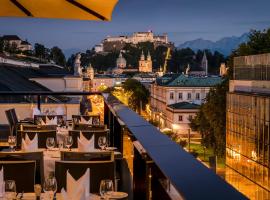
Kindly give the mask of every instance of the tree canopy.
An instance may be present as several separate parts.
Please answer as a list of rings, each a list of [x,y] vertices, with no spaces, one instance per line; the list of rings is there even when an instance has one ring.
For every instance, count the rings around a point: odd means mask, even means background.
[[[60,48],[59,48],[55,46],[56,47],[53,47],[50,51],[50,59],[54,61],[55,63],[56,64],[62,66],[66,66],[66,60],[65,56]]]
[[[140,111],[141,105],[143,110],[145,107],[149,100],[150,92],[146,89],[144,85],[141,84],[138,80],[134,79],[127,79],[123,84],[123,88],[125,92],[131,93],[131,95],[128,101],[129,106],[135,111]]]

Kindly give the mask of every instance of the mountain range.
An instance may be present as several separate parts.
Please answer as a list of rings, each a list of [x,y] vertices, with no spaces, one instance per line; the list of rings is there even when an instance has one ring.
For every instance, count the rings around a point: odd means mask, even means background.
[[[221,53],[226,56],[230,55],[233,50],[237,48],[240,44],[248,41],[249,39],[249,35],[247,32],[239,37],[234,36],[230,37],[225,37],[215,42],[209,40],[201,39],[191,40],[193,41],[188,41],[178,46],[179,49],[186,48],[190,48],[195,51],[200,50],[208,49],[212,51],[212,52],[217,51]]]

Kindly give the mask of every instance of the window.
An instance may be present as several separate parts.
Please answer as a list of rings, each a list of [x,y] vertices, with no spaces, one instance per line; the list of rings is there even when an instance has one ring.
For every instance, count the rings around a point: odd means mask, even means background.
[[[200,100],[200,93],[196,93],[196,100]]]
[[[181,94],[180,92],[178,95],[179,100],[182,100],[183,96],[182,92]]]
[[[181,115],[178,116],[178,121],[183,121],[183,116]]]
[[[187,99],[190,100],[191,100],[191,93],[188,93],[187,95]]]
[[[174,93],[172,91],[170,94],[170,99],[174,99]]]
[[[189,115],[188,119],[190,122],[193,118],[192,115]]]

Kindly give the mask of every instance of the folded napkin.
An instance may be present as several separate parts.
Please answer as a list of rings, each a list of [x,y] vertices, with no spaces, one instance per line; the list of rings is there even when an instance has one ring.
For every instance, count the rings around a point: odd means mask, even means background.
[[[49,119],[47,115],[46,117],[46,125],[57,125],[57,117],[52,117],[54,118]]]
[[[78,142],[78,151],[81,152],[90,152],[90,151],[95,149],[95,136],[93,135],[89,141],[87,138],[86,139],[82,133],[81,131],[80,133],[80,138],[79,136],[77,140]]]
[[[31,139],[30,139],[27,133],[25,136],[25,139],[22,139],[22,145],[21,147],[23,151],[34,151],[38,150],[38,140],[37,133],[35,136],[32,141]]]
[[[80,123],[83,124],[87,124],[91,125],[92,123],[92,117],[89,118],[89,120],[87,120],[83,117],[80,118]]]
[[[66,192],[63,187],[61,190],[61,195],[63,199],[64,200],[84,200],[88,198],[90,194],[89,187],[90,189],[90,169],[88,168],[85,173],[81,178],[76,181],[71,175],[69,172],[70,171],[67,171],[67,175],[66,184],[67,191]]]

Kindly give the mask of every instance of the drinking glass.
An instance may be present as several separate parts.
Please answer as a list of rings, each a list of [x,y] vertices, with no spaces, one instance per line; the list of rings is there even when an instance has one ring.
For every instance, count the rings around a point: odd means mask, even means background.
[[[48,137],[46,140],[46,145],[47,149],[52,150],[55,146],[55,139],[52,137]]]
[[[16,137],[14,136],[9,136],[8,139],[8,143],[11,150],[12,151],[14,151],[14,146],[16,146]]]
[[[54,199],[55,194],[57,190],[57,182],[55,177],[53,176],[49,176],[51,177],[46,178],[44,182],[43,189],[45,193],[46,197],[47,197],[52,200],[53,199]]]
[[[16,185],[14,180],[6,180],[5,183],[5,199],[11,200],[16,199]]]
[[[113,181],[108,179],[104,179],[106,180],[101,180],[100,185],[100,194],[103,199],[109,199],[110,195],[114,190]]]
[[[67,136],[65,142],[65,146],[68,147],[68,148],[71,152],[71,147],[73,143],[73,139],[72,136]]]
[[[62,150],[64,145],[62,140],[61,140],[59,141],[58,142],[58,146],[59,150]]]
[[[107,144],[107,138],[104,136],[102,136],[98,138],[98,146],[103,150],[106,148]]]

